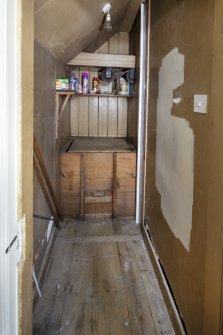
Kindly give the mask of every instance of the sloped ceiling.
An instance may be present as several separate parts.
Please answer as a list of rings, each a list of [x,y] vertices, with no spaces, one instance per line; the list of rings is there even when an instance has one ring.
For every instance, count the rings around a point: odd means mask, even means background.
[[[123,27],[122,31],[129,31],[139,8],[141,0],[109,0],[112,6],[111,13],[113,28],[111,32],[106,32],[103,28],[104,15],[102,11],[102,8],[106,1],[100,0],[35,0],[35,38],[56,58],[66,63],[82,51],[89,52],[93,52],[97,49],[108,39]]]

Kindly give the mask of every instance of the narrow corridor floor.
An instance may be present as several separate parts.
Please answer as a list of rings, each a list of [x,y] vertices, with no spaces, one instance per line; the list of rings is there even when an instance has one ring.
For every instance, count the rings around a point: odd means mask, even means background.
[[[42,296],[39,300],[35,309],[33,335],[54,335],[58,334],[69,335],[134,335],[175,334],[149,257],[138,226],[125,220],[114,223],[87,223],[69,220],[65,223],[65,227],[58,233],[55,242],[42,289]]]

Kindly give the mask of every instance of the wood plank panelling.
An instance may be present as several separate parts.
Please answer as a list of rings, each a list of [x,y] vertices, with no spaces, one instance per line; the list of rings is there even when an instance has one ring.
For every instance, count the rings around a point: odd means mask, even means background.
[[[126,137],[127,135],[127,98],[118,98],[118,124],[117,122],[118,128],[118,137]]]
[[[89,114],[89,98],[84,96],[78,98],[79,100],[79,136],[88,136],[88,132]],[[82,76],[84,72],[90,73],[89,72],[90,68],[88,67],[80,67],[80,75],[79,80],[82,81]]]
[[[117,98],[108,98],[108,137],[117,137],[117,129],[118,115],[118,111]]]
[[[106,97],[102,97],[104,98],[99,98],[99,130],[98,135],[103,137],[107,137],[108,135],[108,98]]]
[[[84,182],[86,191],[87,190],[105,190],[112,189],[113,187],[113,153],[86,153],[84,154],[85,164],[85,182]]]
[[[71,99],[71,136],[88,136],[123,137],[127,137],[127,98],[121,98],[111,97],[107,98],[103,97],[77,97],[73,96]],[[100,48],[95,53],[125,54],[129,54],[129,34],[124,32],[115,35]],[[97,74],[98,68],[92,67],[74,67],[75,72],[80,81],[83,72],[89,72],[89,88],[92,89],[92,80]],[[108,85],[106,85],[101,88],[108,90]]]
[[[98,97],[89,97],[89,136],[97,137],[98,135],[98,127],[99,121],[98,123],[99,111],[98,109],[99,101]]]
[[[72,136],[78,136],[79,130],[79,123],[78,119],[79,115],[79,100],[76,98],[71,98],[71,132]]]
[[[88,97],[79,97],[79,113],[78,117],[79,127],[79,133],[78,131],[79,136],[88,136],[88,125],[89,107],[88,105],[89,99]]]
[[[136,153],[118,153],[114,154],[114,195],[113,212],[114,216],[122,216],[120,217],[133,216],[134,218],[135,212],[135,200],[136,166]]]
[[[80,213],[80,187],[81,189],[80,181],[81,159],[81,154],[74,154],[64,153],[60,155],[60,202],[61,212],[65,215],[74,217],[78,217]]]

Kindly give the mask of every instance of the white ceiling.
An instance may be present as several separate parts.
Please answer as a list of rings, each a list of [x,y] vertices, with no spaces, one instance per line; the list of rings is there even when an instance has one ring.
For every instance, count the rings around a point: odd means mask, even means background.
[[[109,38],[118,31],[129,31],[137,13],[141,1],[137,0],[109,0],[112,6],[110,13],[111,13],[113,29],[108,34],[102,27],[104,16],[102,8],[106,1],[100,0],[35,0],[35,38],[56,58],[65,62],[69,61],[81,51],[93,52],[97,49]]]

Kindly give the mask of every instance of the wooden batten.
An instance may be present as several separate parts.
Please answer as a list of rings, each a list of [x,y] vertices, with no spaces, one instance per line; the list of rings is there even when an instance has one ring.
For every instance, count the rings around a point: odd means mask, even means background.
[[[133,55],[121,55],[107,54],[85,53],[82,52],[72,59],[68,64],[68,65],[81,66],[85,66],[106,67],[111,67],[130,68],[135,68],[135,56]]]

